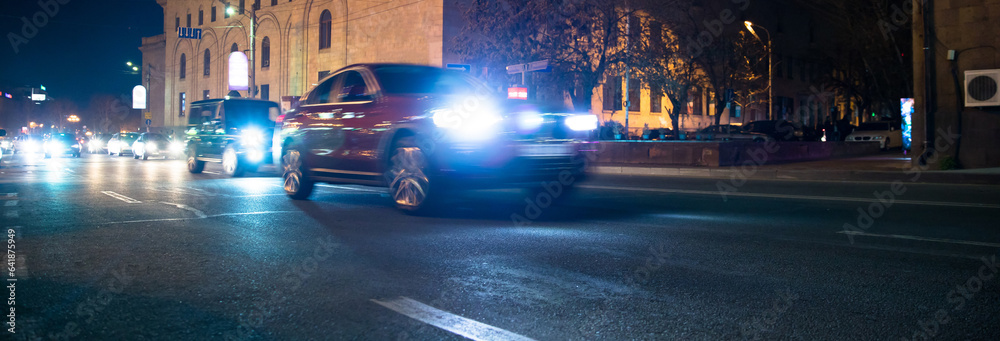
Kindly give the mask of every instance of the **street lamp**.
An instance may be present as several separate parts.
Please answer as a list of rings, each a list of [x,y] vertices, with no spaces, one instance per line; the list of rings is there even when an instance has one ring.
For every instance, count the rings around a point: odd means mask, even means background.
[[[75,123],[80,121],[79,117],[76,115],[70,115],[67,117],[67,121]]]
[[[774,120],[773,109],[773,89],[772,85],[773,79],[773,61],[772,40],[769,31],[763,26],[753,24],[751,21],[745,21],[744,23],[749,32],[762,43],[764,41],[758,36],[753,27],[756,26],[764,30],[767,35],[767,41],[766,45],[768,52],[769,71],[768,84],[768,93],[769,97],[768,100],[769,108],[768,113],[769,119]]]

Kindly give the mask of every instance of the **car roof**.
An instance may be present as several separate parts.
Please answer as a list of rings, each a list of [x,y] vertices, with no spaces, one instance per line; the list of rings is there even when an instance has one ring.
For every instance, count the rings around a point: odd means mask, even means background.
[[[192,105],[199,104],[211,103],[230,102],[253,102],[266,103],[277,104],[271,101],[259,99],[241,98],[231,98],[227,99],[223,98],[219,98],[217,99],[212,99],[196,101],[191,103]]]

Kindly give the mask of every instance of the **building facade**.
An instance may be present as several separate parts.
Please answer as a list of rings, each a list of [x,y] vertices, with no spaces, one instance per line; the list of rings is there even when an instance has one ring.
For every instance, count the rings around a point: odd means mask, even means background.
[[[396,0],[380,2],[357,0],[228,0],[237,13],[227,15],[226,2],[218,0],[158,0],[165,17],[163,38],[152,37],[145,39],[141,48],[150,80],[151,111],[154,115],[153,126],[172,130],[186,125],[186,115],[191,101],[228,96],[229,54],[238,50],[250,55],[250,6],[257,4],[253,60],[257,93],[254,97],[279,102],[284,109],[289,109],[293,97],[302,95],[329,73],[351,64],[378,62],[408,63],[439,66],[460,61],[449,52],[452,39],[462,27],[458,1],[435,0],[413,1]],[[178,30],[181,26],[202,29],[201,39],[178,38]],[[248,97],[247,91],[238,91],[242,97]]]
[[[931,170],[957,168],[977,168],[1000,167],[1000,106],[970,106],[966,104],[965,71],[996,70],[993,74],[1000,74],[1000,35],[996,34],[997,23],[1000,19],[1000,0],[970,0],[966,1],[912,1],[911,6],[902,8],[913,21],[913,66],[915,103],[913,117],[912,142],[914,166],[927,167]],[[992,93],[996,95],[997,81],[992,81]]]

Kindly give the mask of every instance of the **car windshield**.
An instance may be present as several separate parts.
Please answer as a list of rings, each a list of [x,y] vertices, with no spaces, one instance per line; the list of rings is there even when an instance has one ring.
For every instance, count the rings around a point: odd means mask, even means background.
[[[431,67],[415,66],[381,66],[373,69],[378,78],[383,91],[390,94],[462,94],[474,92],[490,92],[479,82],[469,76],[457,71]]]
[[[890,124],[885,122],[874,122],[870,123],[863,123],[857,127],[856,131],[886,131],[890,130]]]
[[[165,135],[152,133],[154,134],[146,134],[144,139],[147,141],[158,141],[156,142],[163,141],[167,141],[169,140]]]
[[[125,134],[120,134],[119,139],[124,141],[133,142],[139,137],[139,134],[135,133],[129,133]]]
[[[242,129],[249,126],[272,127],[274,123],[270,118],[272,110],[277,110],[277,104],[272,102],[260,101],[228,101],[223,103],[223,115],[225,118],[225,124],[227,128],[234,129]]]

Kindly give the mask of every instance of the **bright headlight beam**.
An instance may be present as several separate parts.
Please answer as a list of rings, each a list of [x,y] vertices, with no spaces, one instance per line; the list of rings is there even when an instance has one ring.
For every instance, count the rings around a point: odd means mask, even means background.
[[[596,130],[598,126],[598,118],[594,115],[584,114],[586,115],[576,115],[570,116],[566,118],[565,123],[570,130],[579,131],[585,131]]]

